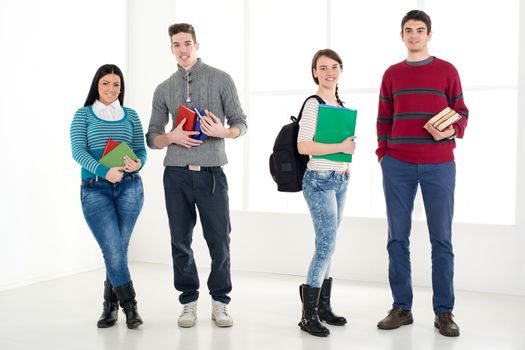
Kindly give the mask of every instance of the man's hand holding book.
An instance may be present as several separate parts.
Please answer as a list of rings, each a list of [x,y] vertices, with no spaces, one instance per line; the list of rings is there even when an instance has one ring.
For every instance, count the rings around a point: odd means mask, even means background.
[[[449,107],[447,107],[427,121],[424,127],[431,135],[437,141],[449,138],[450,139],[454,137],[455,133],[453,126],[454,123],[458,121],[461,117],[458,113]]]

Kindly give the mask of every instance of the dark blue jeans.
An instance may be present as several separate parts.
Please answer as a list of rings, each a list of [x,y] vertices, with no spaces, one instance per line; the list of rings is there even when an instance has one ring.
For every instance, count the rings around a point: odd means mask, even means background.
[[[206,168],[200,171],[193,171],[185,168],[169,166],[165,168],[163,180],[164,184],[166,207],[169,220],[174,276],[174,286],[180,292],[179,301],[183,304],[198,300],[200,283],[191,245],[194,227],[196,223],[197,214],[196,209],[198,210],[203,232],[209,251],[211,259],[211,270],[207,283],[210,295],[215,300],[228,304],[230,300],[228,294],[232,288],[230,269],[230,225],[228,187],[226,177],[221,167]]]
[[[118,287],[130,282],[131,278],[129,274],[127,253],[129,243],[134,226],[142,208],[144,199],[143,186],[139,173],[125,174],[121,182],[114,184],[102,179],[83,179],[81,185],[81,200],[84,216],[91,231],[98,243],[102,251],[106,268],[107,277],[114,287]]]
[[[425,209],[431,245],[433,301],[433,309],[436,314],[447,311],[452,311],[455,299],[453,285],[454,263],[454,257],[451,239],[454,202],[455,178],[455,161],[436,164],[417,164],[404,162],[386,155],[381,162],[383,174],[383,183],[387,209],[388,229],[389,279],[394,301],[393,306],[408,310],[412,307],[413,294],[412,290],[409,239],[414,201],[418,186],[420,186]]]

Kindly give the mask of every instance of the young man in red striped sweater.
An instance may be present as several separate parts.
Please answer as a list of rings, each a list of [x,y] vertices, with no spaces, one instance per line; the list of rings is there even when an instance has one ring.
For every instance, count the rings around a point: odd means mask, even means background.
[[[407,59],[388,68],[384,74],[380,91],[377,125],[378,148],[376,152],[383,172],[383,184],[387,210],[388,226],[389,279],[393,300],[393,304],[388,316],[377,324],[379,329],[394,329],[414,322],[411,311],[413,295],[412,291],[409,240],[414,199],[419,184],[423,198],[432,250],[432,268],[433,308],[436,315],[434,324],[444,336],[459,336],[459,328],[453,320],[452,312],[454,305],[453,273],[452,222],[454,205],[455,171],[454,153],[455,139],[463,137],[468,119],[468,110],[464,103],[460,79],[457,71],[453,65],[429,54],[428,43],[431,39],[431,20],[424,11],[414,10],[407,13],[401,23],[401,37],[408,50]],[[441,131],[428,124],[428,120],[448,106],[462,116],[457,122]]]

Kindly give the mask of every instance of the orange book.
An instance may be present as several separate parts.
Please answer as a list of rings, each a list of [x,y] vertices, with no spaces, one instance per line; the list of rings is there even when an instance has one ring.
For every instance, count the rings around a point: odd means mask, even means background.
[[[176,127],[180,124],[183,119],[187,119],[183,127],[183,130],[188,131],[193,131],[196,118],[196,112],[190,109],[186,106],[182,104],[181,104],[178,111],[175,126]]]

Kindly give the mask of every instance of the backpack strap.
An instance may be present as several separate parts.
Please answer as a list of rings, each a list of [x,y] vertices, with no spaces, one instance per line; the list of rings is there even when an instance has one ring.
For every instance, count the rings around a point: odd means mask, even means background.
[[[303,110],[307,101],[312,98],[316,98],[320,105],[321,104],[325,104],[325,102],[320,96],[316,95],[312,95],[305,99],[305,100],[303,103],[298,116],[297,118],[293,117],[291,117],[292,120],[296,119],[297,123],[300,121],[302,116]]]

